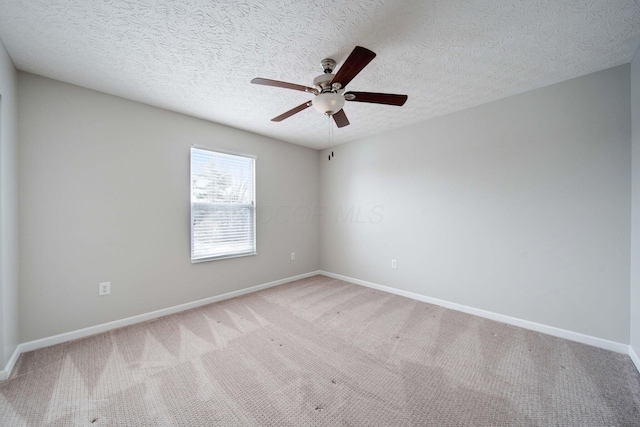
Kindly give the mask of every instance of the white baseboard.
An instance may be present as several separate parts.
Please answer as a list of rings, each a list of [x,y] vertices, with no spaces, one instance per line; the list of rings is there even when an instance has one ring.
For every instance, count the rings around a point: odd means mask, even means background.
[[[20,349],[20,345],[18,345],[14,351],[11,357],[7,363],[5,367],[5,369],[0,371],[0,381],[2,381],[8,378],[15,365],[20,354],[21,354]]]
[[[533,322],[488,311],[414,293],[345,276],[324,271],[319,271],[322,275],[398,295],[462,312],[493,320],[512,325],[566,339],[625,354],[629,354],[629,345],[591,336],[584,334]]]
[[[640,372],[640,358],[636,352],[635,352],[634,348],[630,345],[629,348],[628,353],[631,359],[634,363],[638,371]]]
[[[350,282],[371,288],[455,310],[524,328],[575,341],[624,354],[628,354],[640,372],[640,359],[631,346],[624,344],[554,327],[483,310],[398,289],[324,271],[315,271],[299,275],[195,301],[90,327],[24,343],[19,344],[3,370],[0,370],[0,381],[8,378],[20,354],[41,348],[85,337],[179,312],[216,302],[232,298],[320,274],[329,277]]]
[[[19,344],[4,370],[0,371],[0,381],[8,378],[20,354],[42,348],[105,332],[114,329],[150,320],[183,311],[250,293],[255,292],[290,282],[321,274],[320,270],[311,272],[274,281],[239,290],[191,302],[122,319],[93,326],[57,335],[23,343]]]

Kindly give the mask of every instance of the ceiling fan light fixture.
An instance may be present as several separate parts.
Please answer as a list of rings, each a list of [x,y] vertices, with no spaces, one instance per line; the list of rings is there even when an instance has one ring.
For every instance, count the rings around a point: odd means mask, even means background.
[[[341,94],[329,92],[325,92],[318,95],[312,100],[313,107],[318,111],[323,114],[331,115],[339,111],[343,108],[345,101],[344,96]]]

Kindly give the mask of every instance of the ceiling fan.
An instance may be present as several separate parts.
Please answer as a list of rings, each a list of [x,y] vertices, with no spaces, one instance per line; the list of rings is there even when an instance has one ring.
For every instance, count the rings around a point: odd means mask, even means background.
[[[343,108],[345,101],[350,101],[402,106],[407,100],[407,95],[367,92],[345,92],[345,86],[375,58],[375,53],[363,47],[356,46],[337,73],[332,75],[336,63],[333,59],[327,58],[321,61],[324,73],[312,80],[315,86],[311,87],[285,82],[261,78],[254,78],[250,83],[278,87],[306,92],[316,96],[312,99],[272,119],[275,122],[279,122],[312,106],[321,113],[332,116],[338,128],[350,125]]]

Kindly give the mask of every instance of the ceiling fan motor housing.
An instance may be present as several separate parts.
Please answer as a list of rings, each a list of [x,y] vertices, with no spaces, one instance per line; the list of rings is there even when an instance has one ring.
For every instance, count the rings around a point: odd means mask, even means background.
[[[314,84],[319,90],[321,92],[325,92],[330,91],[332,90],[331,83],[335,75],[330,73],[326,73],[328,74],[322,74],[313,79]]]

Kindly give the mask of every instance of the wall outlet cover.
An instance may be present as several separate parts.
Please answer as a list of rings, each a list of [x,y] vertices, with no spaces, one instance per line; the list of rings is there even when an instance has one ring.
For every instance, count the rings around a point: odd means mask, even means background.
[[[99,283],[99,296],[109,295],[110,293],[110,282],[101,282],[103,283]]]

